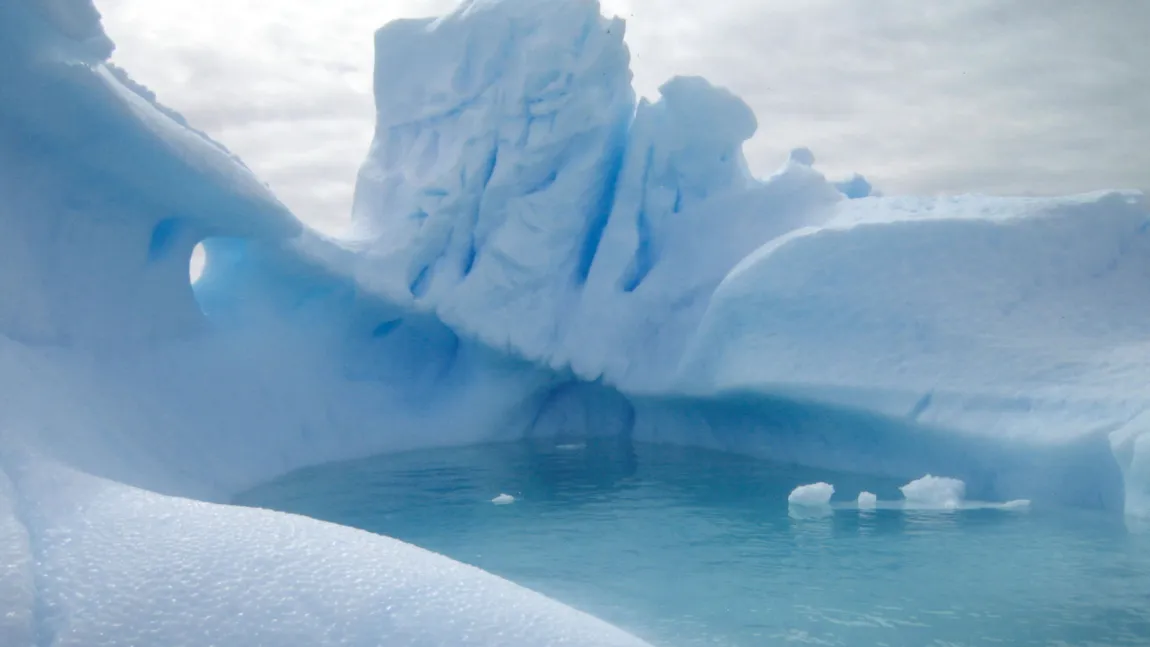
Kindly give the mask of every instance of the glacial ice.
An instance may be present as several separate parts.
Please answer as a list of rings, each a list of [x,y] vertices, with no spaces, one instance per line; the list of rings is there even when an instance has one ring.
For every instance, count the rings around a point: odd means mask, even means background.
[[[795,488],[788,496],[788,503],[791,505],[806,506],[825,506],[829,504],[834,492],[834,485],[822,482],[812,484],[802,485]]]
[[[915,506],[944,509],[958,509],[964,501],[966,486],[961,480],[951,478],[934,476],[929,474],[905,485],[900,488],[908,504]]]
[[[864,491],[859,493],[857,500],[857,505],[859,509],[873,509],[877,507],[878,498],[874,493]]]
[[[0,645],[110,644],[147,640],[168,644],[380,644],[641,645],[639,639],[511,583],[391,539],[288,515],[223,505],[237,492],[297,467],[389,451],[527,438],[578,448],[590,435],[715,448],[816,467],[903,478],[942,472],[964,481],[970,498],[1088,507],[1150,516],[1150,433],[1146,392],[1150,209],[1140,194],[1116,191],[1064,198],[879,197],[861,177],[830,183],[802,148],[764,180],[751,175],[740,149],[758,124],[743,101],[697,77],[670,79],[654,102],[633,96],[622,21],[602,18],[595,0],[470,0],[442,19],[393,22],[376,33],[378,128],[358,180],[351,235],[329,239],[302,225],[243,164],[107,61],[113,47],[88,0],[38,0],[0,5],[0,480]],[[199,241],[208,253],[204,276],[191,288],[188,260]]]

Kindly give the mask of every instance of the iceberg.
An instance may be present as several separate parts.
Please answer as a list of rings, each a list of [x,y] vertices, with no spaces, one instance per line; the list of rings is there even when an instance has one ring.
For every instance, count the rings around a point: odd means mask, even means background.
[[[758,122],[743,100],[699,77],[671,78],[655,101],[635,99],[622,20],[603,18],[596,0],[470,0],[440,19],[395,21],[376,32],[377,130],[357,182],[352,231],[341,239],[321,235],[298,221],[240,161],[108,61],[113,48],[88,0],[38,0],[0,5],[0,470],[0,644],[433,645],[643,645],[639,638],[505,580],[393,539],[291,515],[227,505],[235,493],[302,466],[407,449],[531,438],[577,449],[592,435],[712,448],[809,466],[901,478],[941,472],[962,480],[971,498],[1150,515],[1150,435],[1143,378],[1150,363],[1143,290],[1150,276],[1150,206],[1137,192],[1112,191],[1063,198],[877,197],[863,178],[828,182],[810,151],[797,148],[776,174],[757,179],[741,153]],[[200,242],[208,255],[203,277],[192,287],[187,263]]]
[[[860,510],[872,510],[876,508],[878,503],[877,495],[870,492],[864,491],[859,493],[857,500],[857,505]]]
[[[951,478],[934,476],[929,474],[899,488],[909,505],[943,509],[958,509],[964,501],[966,485],[960,480]]]
[[[795,488],[788,496],[788,502],[791,505],[804,506],[828,506],[834,493],[834,486],[827,483],[821,482],[812,484],[802,485]]]

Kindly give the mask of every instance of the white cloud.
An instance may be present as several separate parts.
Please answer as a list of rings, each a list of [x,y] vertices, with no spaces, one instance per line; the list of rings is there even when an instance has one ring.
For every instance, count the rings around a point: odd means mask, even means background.
[[[765,175],[781,163],[787,149],[805,144],[816,152],[821,168],[836,175],[860,170],[887,192],[1061,193],[1116,186],[1145,186],[1150,172],[1150,43],[1143,32],[1150,19],[1150,3],[1036,0],[923,3],[916,0],[602,0],[605,11],[626,17],[637,90],[651,97],[660,83],[674,74],[701,74],[743,96],[757,112],[761,129],[746,149],[754,170]],[[187,117],[243,157],[302,218],[329,230],[347,220],[356,170],[368,146],[373,126],[371,83],[373,30],[392,18],[440,14],[455,5],[451,0],[162,0],[102,0],[106,28],[119,45],[115,60]]]
[[[105,0],[99,2],[106,29],[118,45],[113,59],[158,94],[161,101],[183,113],[192,124],[213,136],[245,160],[301,218],[322,229],[334,230],[348,219],[356,170],[370,143],[374,118],[372,94],[373,31],[394,18],[439,14],[453,7],[451,0],[404,0],[398,3],[375,0],[276,0]]]

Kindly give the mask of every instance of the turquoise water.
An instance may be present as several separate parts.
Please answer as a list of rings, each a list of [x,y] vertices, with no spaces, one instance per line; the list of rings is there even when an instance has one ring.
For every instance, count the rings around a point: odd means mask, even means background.
[[[658,644],[670,647],[793,645],[948,647],[985,645],[1054,646],[1150,645],[1150,535],[1129,532],[1120,519],[1080,512],[1029,510],[914,511],[887,509],[865,512],[847,507],[862,487],[895,501],[900,483],[796,468],[705,451],[608,442],[558,446],[545,442],[415,452],[305,469],[241,495],[236,503],[285,510],[393,536],[488,570],[608,620]],[[844,505],[833,510],[797,514],[785,504],[793,486],[823,480],[835,484]],[[512,505],[494,505],[490,500],[503,492],[517,497]]]

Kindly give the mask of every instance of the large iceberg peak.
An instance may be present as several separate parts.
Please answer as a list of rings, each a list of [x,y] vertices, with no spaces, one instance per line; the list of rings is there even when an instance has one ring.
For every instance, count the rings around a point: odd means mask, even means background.
[[[452,13],[437,19],[395,20],[376,31],[375,95],[380,128],[455,117],[475,106],[474,115],[495,113],[511,119],[529,114],[538,117],[556,114],[562,106],[574,103],[588,107],[596,99],[603,101],[598,107],[609,107],[605,101],[630,95],[629,55],[623,42],[624,21],[602,17],[596,1],[540,2],[533,0],[482,0],[464,3]],[[582,115],[598,122],[596,113]]]
[[[377,32],[376,94],[378,121],[373,147],[360,173],[353,218],[358,235],[373,241],[373,274],[391,299],[439,310],[444,319],[467,319],[467,311],[480,305],[490,314],[475,333],[502,347],[510,330],[535,331],[536,339],[514,339],[517,345],[545,347],[556,334],[552,326],[573,287],[582,282],[613,194],[613,183],[635,103],[621,21],[602,18],[596,1],[540,2],[507,0],[466,3],[455,12],[438,20],[408,20],[391,23]]]
[[[621,20],[602,19],[595,1],[537,3],[529,0],[467,1],[453,13],[439,19],[395,20],[376,33],[375,91],[378,124],[371,152],[361,171],[354,219],[374,233],[396,234],[419,231],[424,221],[433,226],[445,216],[454,216],[460,226],[474,231],[483,219],[483,229],[495,230],[496,207],[558,183],[584,180],[592,189],[596,179],[578,176],[581,167],[601,164],[604,158],[616,157],[635,104]],[[490,193],[499,204],[477,204]],[[510,191],[526,183],[533,191]]]
[[[359,174],[354,215],[355,235],[369,251],[359,271],[386,300],[411,309],[432,313],[458,333],[531,360],[592,379],[604,376],[617,384],[675,356],[706,303],[708,293],[737,261],[764,242],[799,225],[818,224],[841,195],[810,165],[791,163],[765,183],[752,177],[741,147],[758,128],[754,113],[741,98],[698,77],[674,77],[661,86],[658,100],[635,103],[622,20],[602,18],[597,1],[486,0],[469,2],[444,18],[396,21],[377,31],[377,127],[371,151]]]

